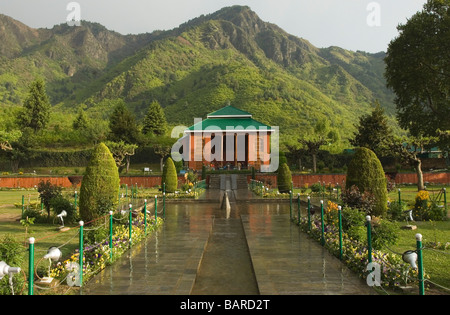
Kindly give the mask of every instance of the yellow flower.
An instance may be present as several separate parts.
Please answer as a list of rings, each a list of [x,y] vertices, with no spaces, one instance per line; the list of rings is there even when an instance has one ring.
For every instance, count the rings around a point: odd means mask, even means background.
[[[415,199],[417,200],[415,201],[422,201],[427,200],[429,199],[429,195],[428,191],[424,190],[422,190],[418,192]]]

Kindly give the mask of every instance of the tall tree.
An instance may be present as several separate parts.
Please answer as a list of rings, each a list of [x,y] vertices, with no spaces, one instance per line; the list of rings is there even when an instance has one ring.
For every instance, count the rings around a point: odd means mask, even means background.
[[[385,75],[388,87],[392,88],[396,96],[397,115],[400,126],[409,130],[413,136],[423,135],[428,136],[437,136],[437,129],[444,130],[450,130],[450,40],[450,0],[428,0],[422,11],[417,13],[409,19],[407,23],[397,26],[400,34],[389,45],[385,61],[387,66]]]
[[[153,101],[150,105],[147,113],[144,119],[143,124],[143,128],[142,130],[143,134],[152,134],[156,135],[161,136],[165,134],[167,129],[167,123],[165,115],[163,110],[158,101]]]
[[[349,139],[351,144],[356,147],[364,147],[373,151],[378,157],[383,156],[385,151],[384,148],[387,143],[392,136],[392,132],[387,122],[387,117],[386,117],[383,109],[377,101],[371,114],[363,115],[359,121],[359,125],[354,125],[357,129],[353,139]]]
[[[337,140],[337,134],[335,130],[331,129],[327,120],[323,119],[317,122],[314,128],[314,134],[307,135],[303,138],[299,140],[302,145],[306,147],[307,152],[312,155],[313,165],[313,172],[316,172],[317,166],[317,155],[320,149],[323,145],[330,144]]]
[[[134,144],[128,144],[123,141],[118,142],[106,141],[105,144],[111,152],[118,168],[120,172],[126,164],[126,173],[128,173],[130,164],[130,158],[134,155],[136,150],[138,146]]]
[[[424,190],[424,185],[422,167],[422,162],[419,154],[423,153],[425,148],[428,148],[434,144],[438,141],[438,137],[427,137],[419,136],[417,137],[411,136],[407,138],[398,138],[388,144],[388,146],[392,154],[400,159],[404,163],[412,166],[416,169],[418,190]]]
[[[31,83],[29,90],[29,94],[24,101],[23,105],[23,109],[20,113],[18,117],[19,124],[23,127],[28,127],[34,130],[35,132],[44,129],[47,124],[48,124],[50,116],[50,104],[45,88],[45,84],[42,79],[38,79]]]
[[[128,109],[123,101],[118,103],[110,117],[109,123],[110,131],[109,140],[116,142],[124,141],[125,143],[129,143],[135,144],[140,142],[140,132],[137,125],[136,120],[134,116]]]

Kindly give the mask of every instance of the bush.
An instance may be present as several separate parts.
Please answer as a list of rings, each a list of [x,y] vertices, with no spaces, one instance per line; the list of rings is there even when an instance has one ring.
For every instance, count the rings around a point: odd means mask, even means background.
[[[374,152],[366,148],[358,148],[355,153],[355,154],[348,167],[346,183],[346,189],[350,189],[352,186],[356,186],[362,194],[369,192],[374,196],[374,206],[370,214],[377,216],[384,216],[387,211],[387,187],[385,174],[381,164]]]
[[[371,215],[375,206],[375,200],[374,195],[369,192],[361,193],[358,187],[354,185],[348,189],[344,190],[341,195],[344,204],[350,207],[358,208],[367,214]]]
[[[56,197],[61,196],[62,187],[55,185],[51,184],[51,182],[47,180],[46,182],[43,181],[39,182],[38,187],[38,191],[40,195],[40,198],[46,209],[47,210],[48,220],[50,220],[50,212],[51,208],[50,203],[52,199]]]
[[[391,202],[389,205],[388,210],[388,214],[391,220],[399,221],[403,221],[407,219],[406,218],[404,212],[408,210],[407,204],[404,202],[401,203],[397,202]]]
[[[373,224],[372,243],[372,248],[379,250],[386,246],[393,245],[397,242],[399,229],[397,224],[384,219],[379,220],[379,221],[374,218],[372,220]]]
[[[171,193],[175,192],[177,188],[178,184],[178,179],[175,167],[173,160],[169,157],[166,161],[164,165],[162,177],[161,182],[161,187],[164,183],[165,185],[165,191]]]
[[[77,216],[76,209],[73,203],[70,201],[66,199],[61,195],[54,198],[50,201],[50,204],[55,214],[56,215],[60,214],[63,210],[67,212],[67,216],[63,218],[64,222],[64,224],[68,224],[73,223],[77,221]]]
[[[3,261],[10,266],[15,267],[20,267],[24,263],[25,259],[25,255],[26,251],[24,251],[23,245],[19,243],[16,239],[9,235],[4,235],[0,240],[0,261]],[[20,291],[24,289],[25,281],[23,274],[15,274],[12,279],[14,291],[14,294],[20,293]],[[10,287],[9,280],[9,276],[5,276],[0,281],[0,295],[12,295],[13,292]]]
[[[347,207],[342,208],[342,230],[351,238],[356,240],[360,240],[364,239],[366,230],[364,227],[365,221],[366,223],[365,215],[363,212],[355,208]]]
[[[319,183],[316,183],[312,184],[310,188],[311,188],[311,192],[316,193],[321,193],[325,191],[325,187]]]
[[[277,178],[278,191],[281,193],[288,193],[291,189],[292,181],[292,177],[291,172],[287,164],[283,163],[280,167],[278,171]]]
[[[117,166],[111,153],[105,144],[101,143],[94,148],[91,159],[86,169],[82,182],[80,190],[80,197],[79,208],[81,219],[88,222],[104,215],[109,211],[114,209],[118,203],[118,199],[120,180]]]
[[[423,190],[418,192],[415,199],[415,203],[413,211],[413,215],[414,219],[428,221],[426,220],[438,221],[442,220],[446,218],[446,214],[445,209],[440,207],[434,202],[430,201],[430,199],[428,191]]]

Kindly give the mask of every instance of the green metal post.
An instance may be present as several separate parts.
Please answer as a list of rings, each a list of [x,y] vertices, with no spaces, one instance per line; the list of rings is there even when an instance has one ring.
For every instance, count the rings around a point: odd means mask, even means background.
[[[342,215],[341,210],[342,210],[341,206],[338,206],[338,211],[339,229],[339,259],[342,260],[343,258],[343,254],[342,241],[343,243],[342,236]]]
[[[147,235],[147,199],[145,199],[144,202],[144,223],[145,235]]]
[[[132,204],[129,204],[129,245],[131,248],[132,244]]]
[[[112,254],[113,245],[112,243],[113,243],[112,239],[113,235],[113,211],[111,211],[109,212],[110,216],[110,225],[109,223],[110,227],[109,240],[110,258],[111,263],[112,261],[113,252]]]
[[[323,200],[320,201],[321,205],[321,244],[324,245],[325,245],[324,232],[324,213]]]
[[[165,191],[163,194],[163,219],[165,219]]]
[[[308,201],[308,223],[309,231],[311,231],[311,211],[310,213],[311,207],[311,203],[310,196],[307,197]]]
[[[33,295],[34,291],[34,247],[35,239],[34,237],[30,237],[29,240],[29,282],[28,293],[29,295]]]
[[[300,225],[300,193],[298,193],[297,200],[298,216],[298,222]]]
[[[155,194],[155,223],[154,224],[158,223],[157,222],[157,197]]]
[[[83,281],[83,259],[84,253],[83,255],[84,238],[83,236],[84,222],[82,221],[79,222],[80,227],[79,238],[79,263],[80,273],[79,284],[81,288]]]
[[[372,248],[371,231],[371,218],[370,216],[366,216],[367,226],[367,232],[368,250],[368,263],[371,263],[372,261]]]
[[[165,181],[163,184],[163,193],[165,193]]]
[[[402,190],[398,189],[398,203],[400,207],[401,205],[401,191]]]
[[[447,213],[447,203],[446,192],[446,188],[443,188],[444,201],[444,205],[445,213]]]
[[[22,213],[21,218],[25,217],[24,216],[24,195],[22,195]]]
[[[292,190],[290,190],[289,192],[290,198],[289,196],[290,200],[290,220],[292,220]]]
[[[424,285],[423,266],[422,246],[422,236],[419,232],[415,237],[416,237],[417,252],[418,260],[418,271],[419,289],[419,295],[425,295]]]

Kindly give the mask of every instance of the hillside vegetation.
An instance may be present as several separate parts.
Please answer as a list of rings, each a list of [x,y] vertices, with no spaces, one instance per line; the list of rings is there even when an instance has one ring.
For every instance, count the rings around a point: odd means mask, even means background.
[[[79,27],[72,27],[62,24],[49,29],[33,29],[4,15],[0,15],[0,67],[0,102],[2,109],[0,121],[9,122],[11,112],[22,103],[27,94],[29,83],[39,76],[45,80],[50,101],[53,107],[49,132],[54,133],[42,147],[83,146],[83,141],[73,144],[73,137],[63,135],[71,132],[72,121],[79,109],[85,110],[88,117],[104,126],[118,99],[122,99],[141,122],[151,102],[157,100],[163,108],[169,124],[191,126],[195,117],[205,118],[207,114],[229,104],[254,114],[254,118],[272,126],[279,126],[284,143],[296,143],[300,136],[311,132],[318,120],[326,119],[339,134],[341,141],[329,149],[337,151],[349,146],[347,139],[352,135],[359,116],[369,113],[376,99],[383,106],[395,127],[393,94],[385,88],[383,52],[375,54],[349,51],[336,47],[321,49],[315,47],[306,40],[290,35],[275,25],[262,20],[247,6],[233,6],[189,21],[172,30],[136,35],[123,35],[108,30],[100,24],[83,21]]]

